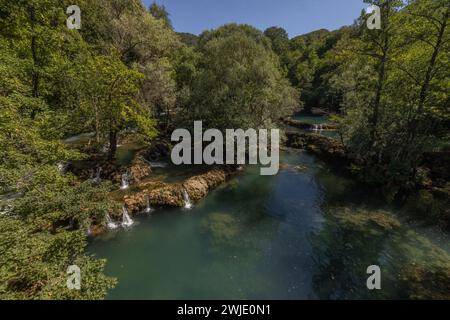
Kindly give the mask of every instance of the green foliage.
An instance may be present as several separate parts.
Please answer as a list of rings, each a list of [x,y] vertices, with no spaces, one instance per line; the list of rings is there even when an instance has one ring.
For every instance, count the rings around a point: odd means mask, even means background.
[[[284,57],[289,49],[289,40],[287,32],[282,28],[278,27],[270,27],[264,31],[264,35],[270,39],[271,40],[272,48],[276,54],[280,56],[280,57]]]
[[[106,277],[102,274],[105,261],[97,260],[83,254],[86,243],[83,231],[71,232],[58,231],[54,234],[47,231],[37,232],[35,226],[16,218],[0,216],[0,299],[96,299],[103,298],[106,294],[106,290],[114,285],[116,280]],[[66,272],[68,265],[77,265],[81,271],[81,290],[68,290],[66,283],[67,277]]]
[[[149,140],[156,135],[156,123],[152,110],[157,104],[175,105],[177,97],[177,85],[174,70],[183,59],[181,55],[175,57],[174,49],[181,45],[175,34],[154,17],[137,0],[117,1],[79,1],[83,15],[81,31],[69,30],[65,24],[68,1],[35,0],[31,1],[2,1],[0,5],[0,127],[0,240],[0,297],[4,299],[99,299],[105,297],[107,289],[112,287],[116,281],[102,274],[105,261],[95,259],[85,254],[86,232],[91,225],[105,225],[105,215],[118,209],[117,204],[109,200],[110,183],[95,185],[88,181],[82,182],[70,174],[62,175],[58,166],[87,156],[74,149],[68,149],[60,140],[67,135],[95,130],[99,144],[109,138],[112,156],[115,152],[118,132],[129,127],[136,128],[139,135]],[[81,290],[68,290],[66,268],[74,263],[81,269]],[[146,101],[144,94],[165,82],[166,86]]]
[[[348,148],[360,161],[360,176],[369,183],[400,185],[407,188],[413,186],[418,180],[417,168],[420,163],[422,154],[434,145],[434,140],[443,134],[442,130],[448,118],[448,88],[446,88],[450,75],[448,67],[449,61],[449,36],[450,2],[421,0],[413,1],[387,1],[366,1],[381,6],[383,26],[381,30],[368,30],[366,26],[367,15],[363,14],[355,26],[355,31],[342,38],[329,53],[338,62],[338,66],[329,80],[332,88],[342,96],[341,110],[344,115],[341,125],[341,133]]]
[[[206,126],[222,129],[229,128],[254,128],[269,127],[280,118],[291,114],[298,104],[295,91],[283,76],[276,56],[272,51],[269,41],[261,32],[248,26],[227,25],[216,30],[201,35],[201,58],[197,72],[193,82],[192,98],[188,108],[188,119],[184,115],[186,122],[195,119],[202,119]]]
[[[201,34],[199,38],[199,47],[202,48],[210,41],[216,39],[227,38],[233,36],[239,36],[246,37],[251,39],[258,44],[261,45],[266,49],[271,49],[271,44],[270,39],[265,36],[262,32],[255,28],[249,25],[243,24],[230,23],[213,30],[206,31]]]
[[[115,281],[103,275],[104,262],[85,254],[86,230],[91,224],[104,225],[105,214],[117,210],[117,205],[107,199],[111,184],[96,185],[59,172],[58,164],[90,156],[68,148],[60,140],[75,133],[95,131],[98,145],[109,143],[109,157],[114,158],[119,134],[131,127],[144,142],[157,136],[157,126],[165,130],[176,121],[181,126],[190,126],[194,120],[203,120],[206,128],[269,128],[304,104],[306,108],[320,107],[341,114],[331,119],[339,125],[341,140],[358,161],[355,167],[363,179],[372,183],[406,187],[426,178],[418,168],[422,153],[448,141],[450,73],[449,0],[365,0],[366,4],[376,4],[382,8],[382,30],[367,30],[365,23],[367,15],[363,13],[353,26],[334,31],[320,30],[290,39],[284,28],[272,27],[262,32],[248,25],[229,24],[197,36],[174,33],[167,11],[155,3],[147,10],[140,0],[81,0],[77,2],[82,11],[82,30],[69,30],[66,26],[68,0],[0,0],[0,210],[0,299],[102,299]],[[383,229],[397,227],[381,215],[360,215],[351,221],[338,215],[344,224],[355,223],[363,229],[367,223],[376,223]],[[66,267],[77,264],[82,272],[82,290],[68,290],[66,286]],[[441,208],[430,206],[433,202],[428,193],[420,193],[418,211],[430,211],[433,218]],[[213,232],[235,225],[235,221],[224,215],[214,215]],[[425,279],[415,282],[428,284],[430,276],[422,265],[419,270],[409,269],[408,278]],[[238,233],[232,231],[219,235],[220,241],[233,239]],[[448,282],[447,261],[443,261],[441,276]]]
[[[187,45],[187,46],[196,48],[198,45],[198,36],[195,35],[190,33],[180,32],[178,34],[180,37],[182,42]]]
[[[159,5],[155,2],[154,2],[150,5],[149,10],[149,11],[152,15],[154,17],[157,19],[161,19],[165,24],[168,28],[172,29],[172,25],[171,21],[169,17],[169,14],[166,9],[164,5]]]

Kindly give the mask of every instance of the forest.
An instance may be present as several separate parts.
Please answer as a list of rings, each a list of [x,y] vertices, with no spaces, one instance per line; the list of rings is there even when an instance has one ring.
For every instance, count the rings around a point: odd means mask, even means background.
[[[369,30],[365,24],[369,14],[363,11],[353,24],[333,31],[323,29],[302,35],[289,35],[282,27],[274,26],[262,31],[245,24],[228,24],[196,35],[174,31],[168,10],[155,2],[147,9],[140,0],[76,0],[81,10],[81,29],[68,29],[66,8],[74,1],[62,0],[0,0],[0,299],[103,299],[118,281],[104,272],[106,260],[97,258],[87,252],[88,241],[87,229],[106,228],[110,213],[121,212],[123,204],[113,197],[124,171],[117,161],[118,146],[130,141],[147,150],[170,148],[169,137],[175,128],[191,128],[195,120],[203,120],[203,129],[249,128],[260,129],[280,128],[287,124],[302,125],[293,116],[322,114],[328,116],[330,126],[336,129],[337,137],[332,141],[306,136],[285,136],[283,142],[291,145],[303,144],[332,164],[345,158],[345,173],[382,197],[386,203],[393,203],[414,213],[414,218],[436,226],[449,232],[450,225],[450,0],[364,0],[364,4],[380,6],[382,29]],[[82,290],[69,290],[66,285],[68,265],[78,265],[83,271]],[[91,132],[88,144],[74,146],[66,143],[68,137]],[[100,171],[86,172],[75,165],[87,163],[101,166]],[[450,284],[450,272],[440,279]]]

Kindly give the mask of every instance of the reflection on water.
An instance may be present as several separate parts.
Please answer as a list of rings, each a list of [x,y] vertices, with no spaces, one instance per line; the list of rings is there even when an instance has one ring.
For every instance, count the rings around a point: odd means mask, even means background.
[[[93,240],[88,249],[97,256],[108,259],[105,272],[118,278],[119,284],[109,292],[108,298],[183,299],[248,299],[393,298],[445,297],[449,295],[450,262],[448,253],[438,247],[448,247],[448,237],[432,238],[420,229],[410,227],[372,194],[351,181],[334,174],[308,154],[290,150],[281,156],[282,168],[277,176],[259,176],[259,168],[248,166],[243,172],[212,192],[189,211],[178,209],[159,209],[150,216],[146,215],[136,218],[138,222],[134,228]],[[366,268],[372,264],[380,265],[382,273],[381,291],[368,291],[366,287]]]

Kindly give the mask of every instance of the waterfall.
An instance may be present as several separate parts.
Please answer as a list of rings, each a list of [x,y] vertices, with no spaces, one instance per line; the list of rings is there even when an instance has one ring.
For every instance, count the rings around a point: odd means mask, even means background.
[[[148,162],[152,168],[163,168],[167,167],[167,163],[166,162],[158,161],[150,161]]]
[[[68,165],[63,162],[59,162],[57,165],[58,170],[61,175],[64,175],[67,171],[67,169]]]
[[[109,143],[107,143],[103,145],[101,149],[102,154],[103,153],[107,153],[109,150]]]
[[[120,188],[121,190],[128,189],[129,185],[128,179],[128,175],[129,174],[125,173],[122,175],[122,179]]]
[[[141,159],[149,164],[151,168],[166,168],[168,165],[168,163],[163,161],[150,161],[141,156],[140,159]]]
[[[148,195],[147,194],[146,201],[147,202],[145,211],[146,213],[150,213],[152,210],[153,212],[153,210],[150,205],[150,200]]]
[[[91,236],[92,234],[92,229],[90,224],[87,228],[86,233],[87,236]]]
[[[111,230],[116,229],[118,227],[117,223],[114,222],[109,215],[108,213],[106,216],[107,226],[107,228]]]
[[[128,211],[124,205],[123,209],[122,224],[123,227],[127,227],[131,226],[134,222],[131,218],[128,213]]]
[[[192,208],[192,204],[190,200],[189,196],[186,190],[183,190],[184,207],[186,209],[190,209]]]
[[[94,183],[98,183],[97,184],[101,182],[100,174],[102,170],[102,169],[100,166],[98,169],[97,167],[96,177],[93,179]]]
[[[312,130],[315,131],[322,131],[323,129],[323,124],[314,124]]]
[[[12,212],[13,208],[14,207],[10,204],[7,204],[3,206],[0,206],[0,215],[4,215],[9,214]]]

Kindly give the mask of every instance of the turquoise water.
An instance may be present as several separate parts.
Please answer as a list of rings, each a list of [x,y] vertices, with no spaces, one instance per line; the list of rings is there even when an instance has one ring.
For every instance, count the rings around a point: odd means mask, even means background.
[[[311,124],[323,124],[327,122],[328,121],[328,117],[326,116],[312,116],[300,115],[298,116],[293,116],[292,119],[295,120],[302,121],[300,122]]]
[[[339,135],[337,130],[318,130],[316,131],[300,129],[292,126],[286,125],[281,126],[284,130],[291,131],[296,131],[304,133],[313,133],[323,135],[331,138],[338,139]],[[296,116],[292,117],[293,120],[302,121],[300,122],[311,124],[324,124],[328,121],[328,117],[326,116],[306,116],[302,115],[300,116]]]
[[[449,238],[438,231],[410,225],[393,210],[380,201],[377,195],[348,179],[335,174],[309,154],[295,150],[287,150],[281,157],[281,169],[277,176],[260,176],[258,168],[248,166],[244,171],[213,191],[192,209],[158,209],[150,215],[143,214],[135,218],[135,225],[126,231],[122,229],[92,240],[88,250],[96,256],[107,259],[106,273],[118,278],[118,285],[108,293],[108,299],[364,299],[409,298],[431,292],[444,293],[448,290],[423,271],[444,272],[450,271]],[[382,271],[382,290],[369,291],[366,286],[366,268],[372,264],[379,265]]]

